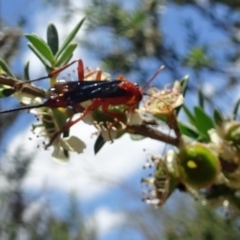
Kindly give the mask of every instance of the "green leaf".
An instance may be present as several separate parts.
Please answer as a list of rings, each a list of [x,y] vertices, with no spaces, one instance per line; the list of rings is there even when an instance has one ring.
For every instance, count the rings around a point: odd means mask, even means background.
[[[191,138],[195,139],[199,138],[199,133],[197,129],[193,126],[192,126],[189,124],[183,122],[179,120],[178,121],[178,125],[181,132],[183,134]]]
[[[54,56],[57,52],[59,48],[59,42],[58,33],[56,28],[54,24],[50,23],[48,26],[47,31],[47,42]]]
[[[31,43],[28,43],[28,46],[35,54],[43,64],[44,66],[48,67],[48,63],[49,64],[45,59],[45,58],[42,57],[42,56],[35,48]]]
[[[56,56],[57,60],[58,58],[70,43],[76,35],[79,30],[81,27],[85,19],[84,17],[75,27],[66,39],[58,51],[55,56]]]
[[[4,97],[6,97],[11,96],[14,92],[15,94],[15,90],[12,88],[6,88],[2,90],[1,93]]]
[[[182,106],[184,111],[187,116],[190,123],[195,126],[196,122],[196,121],[195,117],[187,107],[184,103]]]
[[[240,104],[240,99],[239,99],[234,106],[233,111],[233,119],[236,120],[238,112],[238,111]]]
[[[141,135],[135,134],[129,134],[131,139],[134,141],[138,141],[144,139],[145,137]]]
[[[187,75],[180,80],[181,91],[183,98],[186,94],[187,88],[188,86],[189,76]],[[180,106],[175,109],[175,113],[177,117],[180,111],[183,106],[183,105]]]
[[[24,79],[26,80],[30,80],[29,73],[29,66],[30,62],[28,61],[27,61],[24,66]]]
[[[3,92],[4,89],[2,84],[1,86],[0,84],[0,98],[2,98],[6,97]]]
[[[14,74],[13,74],[7,65],[7,64],[4,60],[0,58],[0,68],[8,75],[14,78],[15,78]]]
[[[56,108],[57,109],[52,109],[52,113],[53,113],[56,124],[58,125],[59,129],[63,128],[66,124],[67,120],[69,116],[67,115],[66,110],[64,110]],[[64,137],[66,137],[69,132],[67,131],[64,132]]]
[[[15,91],[13,88],[5,88],[5,86],[4,85],[0,85],[0,98],[4,98],[9,96],[13,94]]]
[[[198,91],[198,96],[199,106],[201,106],[204,110],[204,96],[201,88],[199,88]]]
[[[214,124],[212,118],[205,113],[203,109],[199,106],[195,107],[194,106],[194,111],[196,119],[196,125],[195,125],[199,132],[203,134],[203,136],[207,139],[209,139],[208,132],[210,129],[214,128]]]
[[[155,116],[156,118],[157,119],[161,121],[161,122],[168,123],[166,122],[170,119],[169,118],[168,116]]]
[[[213,117],[215,122],[217,125],[221,125],[223,123],[224,119],[224,118],[221,112],[219,111],[215,108],[214,111]]]
[[[73,56],[73,54],[72,54],[67,58],[66,58],[62,65],[63,66],[67,64]]]
[[[69,137],[70,130],[69,129],[63,132],[63,136],[64,138]]]
[[[57,62],[56,66],[59,67],[60,67],[66,64],[68,59],[69,62],[71,55],[72,57],[73,53],[77,46],[77,44],[73,43],[72,43],[68,45],[63,52]]]
[[[67,130],[63,132],[63,137],[65,138],[69,136],[70,130],[70,129]],[[69,151],[65,149],[63,149],[63,153],[67,159],[69,156]]]
[[[105,141],[101,134],[100,134],[96,140],[94,146],[94,153],[97,154],[103,146],[105,143]]]
[[[36,50],[39,54],[40,55],[47,60],[48,60],[52,67],[53,66],[54,68],[54,64],[55,60],[52,52],[49,46],[45,43],[43,39],[38,36],[34,34],[25,34],[25,36]]]
[[[182,95],[185,96],[185,95],[187,91],[188,86],[189,76],[187,75],[180,80],[181,90]]]

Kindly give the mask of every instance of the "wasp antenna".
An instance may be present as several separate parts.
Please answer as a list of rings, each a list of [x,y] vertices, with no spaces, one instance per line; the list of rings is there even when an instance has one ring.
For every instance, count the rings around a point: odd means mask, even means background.
[[[78,62],[80,66],[79,68],[81,68],[81,62],[82,64],[82,68],[83,66],[82,60],[78,59],[76,60],[75,60],[66,65],[55,70],[48,75],[46,76],[31,80],[28,80],[24,82],[24,84],[27,83],[35,82],[41,80],[57,76],[58,74],[70,66],[77,62]]]
[[[8,110],[0,111],[0,114],[5,113],[14,112],[24,110],[43,107],[46,105],[44,104],[40,104],[38,105],[32,105],[24,106],[17,108],[10,109]]]
[[[50,77],[48,74],[47,76],[41,77],[36,79],[28,80],[22,83],[30,83],[38,81],[49,78]]]
[[[162,70],[166,67],[164,65],[160,67],[155,73],[148,81],[145,86],[141,88],[141,92],[145,92],[144,91],[149,85],[157,76],[158,74],[162,72]]]

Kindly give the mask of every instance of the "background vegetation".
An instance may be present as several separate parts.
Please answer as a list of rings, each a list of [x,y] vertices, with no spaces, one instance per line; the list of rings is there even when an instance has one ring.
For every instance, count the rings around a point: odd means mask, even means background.
[[[211,113],[216,106],[225,114],[229,114],[233,105],[240,96],[236,94],[239,84],[239,65],[240,1],[209,0],[209,1],[186,0],[178,1],[137,0],[130,3],[126,1],[96,0],[89,1],[84,8],[78,9],[69,1],[44,0],[44,4],[64,9],[63,23],[70,19],[74,12],[83,12],[87,17],[87,39],[79,39],[81,46],[89,49],[89,54],[93,55],[103,63],[104,68],[115,74],[122,73],[134,82],[144,83],[158,67],[164,64],[166,68],[158,83],[162,87],[174,79],[178,79],[188,73],[191,77],[189,92],[185,99],[189,105],[194,104],[196,92],[201,88],[207,103],[207,108]],[[33,161],[32,156],[26,156],[19,147],[18,152],[11,155],[6,153],[5,144],[1,141],[1,181],[7,184],[1,187],[0,198],[1,209],[0,218],[0,239],[99,239],[96,225],[92,226],[87,225],[79,209],[78,201],[74,196],[69,204],[69,211],[65,218],[61,218],[51,211],[51,206],[46,203],[27,219],[27,212],[34,204],[38,203],[39,195],[29,199],[23,189],[22,184]],[[142,210],[129,209],[123,213],[126,217],[125,224],[116,227],[114,239],[202,239],[206,240],[221,239],[239,239],[238,216],[230,221],[224,213],[218,211],[214,208],[203,207],[196,204],[183,194],[175,194],[174,201],[171,206],[176,205],[172,211],[169,205],[160,210],[156,210],[148,206]],[[20,18],[18,26],[6,28],[9,19],[2,19],[0,45],[0,57],[10,64],[21,50],[20,37],[28,20]],[[5,116],[0,116],[0,141],[6,135],[17,118],[17,114],[10,114],[6,122]],[[169,11],[168,20],[164,16],[165,11]]]

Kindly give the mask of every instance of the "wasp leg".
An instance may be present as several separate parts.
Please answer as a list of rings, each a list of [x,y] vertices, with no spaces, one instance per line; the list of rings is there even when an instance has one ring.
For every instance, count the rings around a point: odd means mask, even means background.
[[[103,112],[107,115],[113,118],[114,120],[114,122],[110,123],[107,127],[108,135],[111,142],[112,143],[113,143],[113,139],[111,133],[111,131],[115,125],[120,124],[120,120],[118,119],[121,119],[122,115],[121,113],[115,113],[109,112],[109,104],[103,104],[102,107]]]
[[[93,102],[89,107],[85,109],[81,115],[82,116],[80,116],[74,120],[71,120],[71,119],[61,128],[63,129],[61,129],[54,134],[50,141],[45,147],[46,150],[49,146],[51,146],[54,141],[60,134],[66,131],[72,127],[74,125],[80,121],[88,114],[93,110],[99,107],[99,100],[98,102],[97,100]]]

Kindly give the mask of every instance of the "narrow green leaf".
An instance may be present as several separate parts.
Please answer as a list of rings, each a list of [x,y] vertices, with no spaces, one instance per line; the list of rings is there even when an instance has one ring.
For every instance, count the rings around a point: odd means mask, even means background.
[[[69,136],[70,130],[69,129],[63,132],[63,137],[65,138]],[[67,159],[69,156],[69,151],[65,149],[63,149],[63,153]]]
[[[34,34],[25,34],[25,36],[34,47],[39,53],[39,55],[40,55],[51,63],[51,66],[53,66],[55,61],[54,58],[53,54],[49,46],[45,43],[43,39],[38,36]]]
[[[70,131],[69,129],[63,132],[63,136],[64,138],[69,137]]]
[[[66,113],[66,112],[61,110],[57,108],[56,109],[52,109],[52,112],[54,116],[55,121],[59,128],[60,129],[66,125],[67,119],[69,117]],[[69,136],[66,134],[70,134],[69,133],[68,129],[67,131],[65,131],[63,135],[65,136],[63,137],[65,137]]]
[[[66,64],[66,61],[69,60],[77,46],[77,44],[73,43],[72,43],[68,45],[62,53],[56,64],[56,67],[60,67]]]
[[[99,135],[95,142],[94,147],[94,153],[97,154],[103,146],[105,143],[105,141],[103,137],[101,136],[103,135]]]
[[[239,108],[240,104],[240,99],[239,99],[234,106],[233,111],[233,119],[236,120]]]
[[[65,49],[70,43],[76,35],[79,30],[81,27],[85,19],[84,17],[75,27],[66,39],[58,51],[55,56],[56,56],[57,60],[58,58],[62,53]]]
[[[50,23],[48,26],[47,31],[47,42],[54,56],[57,52],[59,48],[59,42],[58,33],[56,28],[54,24]]]
[[[180,82],[181,89],[181,93],[183,97],[186,95],[187,88],[188,86],[189,76],[187,75],[181,79]],[[181,105],[175,109],[175,113],[177,117],[180,111],[183,106],[184,105]]]
[[[0,85],[0,98],[4,98],[9,96],[13,94],[15,91],[13,88],[5,88],[5,86],[4,85]]]
[[[48,64],[50,64],[45,60],[46,59],[42,57],[42,56],[35,48],[31,43],[28,43],[28,46],[35,54],[43,64],[45,66],[49,68]]]
[[[66,59],[63,63],[62,66],[67,65],[65,64],[69,63],[70,60],[73,56],[73,54],[72,54],[67,58]]]
[[[200,132],[208,139],[209,139],[208,132],[210,129],[214,128],[214,124],[212,118],[205,113],[203,109],[199,106],[195,107],[194,106],[194,111],[196,119],[196,125],[195,125],[199,132]]]
[[[11,96],[14,92],[15,94],[15,90],[12,88],[4,88],[6,89],[2,89],[1,94],[3,95],[2,98],[3,96],[6,97]]]
[[[187,91],[188,86],[189,76],[187,75],[180,80],[181,88],[181,92],[184,97]]]
[[[182,107],[184,111],[187,116],[190,123],[195,126],[196,122],[196,120],[194,116],[191,112],[184,103],[182,106]]]
[[[214,120],[217,125],[221,125],[223,123],[224,119],[224,118],[221,112],[219,111],[215,108],[214,111],[213,116]]]
[[[0,58],[0,68],[8,75],[14,78],[15,78],[14,74],[13,74],[7,65],[7,64],[4,60]]]
[[[199,88],[198,91],[198,96],[199,106],[201,106],[204,110],[204,96],[201,88]]]
[[[180,129],[181,133],[191,138],[195,139],[199,138],[199,133],[197,129],[193,126],[190,126],[192,125],[186,123],[179,120],[178,121],[178,125]]]
[[[27,61],[24,66],[24,79],[26,80],[30,80],[29,73],[29,66],[30,62],[28,61]]]
[[[2,84],[1,86],[0,84],[0,98],[2,98],[6,97],[3,92],[4,89]]]

